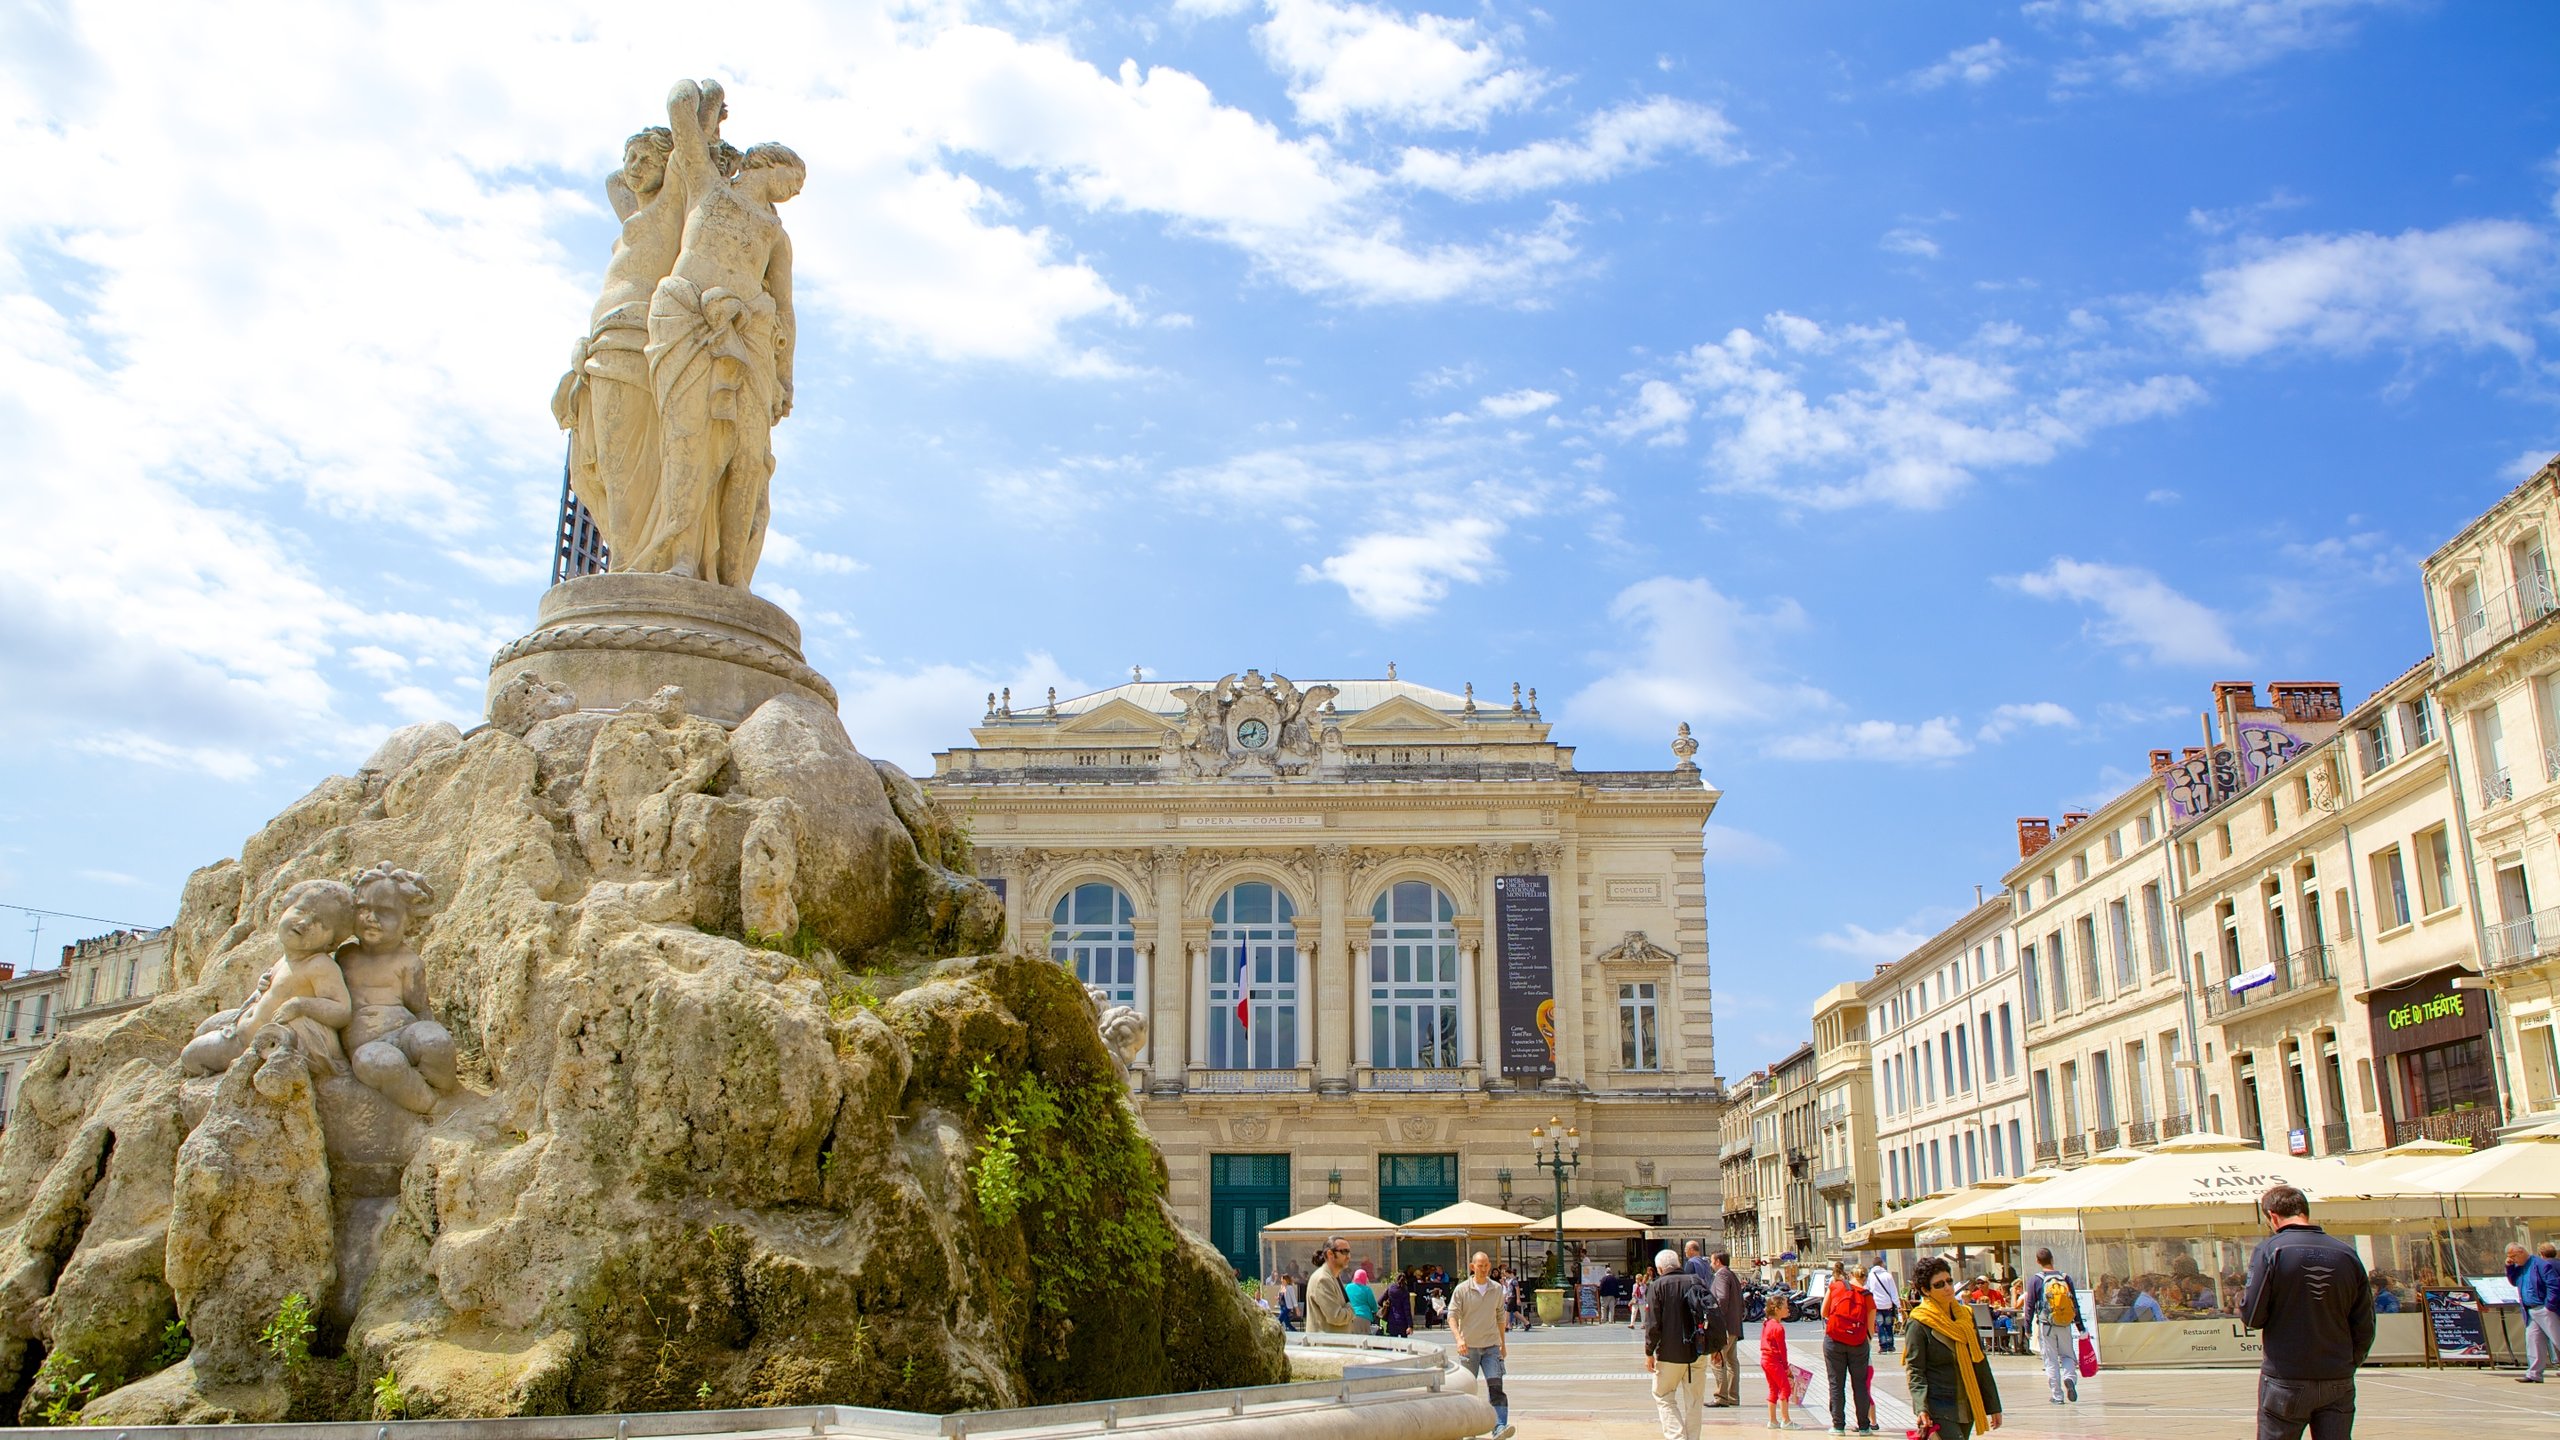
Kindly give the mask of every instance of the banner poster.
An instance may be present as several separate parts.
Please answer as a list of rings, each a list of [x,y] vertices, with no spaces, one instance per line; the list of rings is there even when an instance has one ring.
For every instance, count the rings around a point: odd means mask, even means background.
[[[1554,1039],[1555,1015],[1552,946],[1551,878],[1544,875],[1508,875],[1495,877],[1499,975],[1500,1069],[1504,1076],[1548,1077],[1556,1074]]]
[[[2480,1298],[2469,1286],[2421,1289],[2423,1307],[2429,1321],[2429,1335],[2435,1360],[2440,1363],[2489,1363],[2491,1359]]]

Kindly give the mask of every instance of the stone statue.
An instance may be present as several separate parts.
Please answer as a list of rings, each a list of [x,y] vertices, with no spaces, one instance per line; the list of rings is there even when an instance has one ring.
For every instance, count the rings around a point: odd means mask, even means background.
[[[1085,991],[1097,1014],[1097,1027],[1105,1046],[1124,1069],[1133,1066],[1146,1049],[1148,1026],[1143,1015],[1133,1007],[1113,1003],[1104,987],[1086,984]]]
[[[569,464],[571,485],[594,517],[618,570],[630,568],[625,556],[638,548],[653,517],[660,478],[659,425],[645,352],[649,303],[655,288],[674,269],[692,196],[669,162],[675,144],[672,129],[653,125],[626,141],[623,164],[605,183],[606,194],[622,225],[587,332],[574,348],[569,370],[554,391],[553,416],[573,436]],[[736,172],[738,153],[718,138],[718,124],[726,113],[718,83],[706,81],[699,87],[695,117],[710,168],[725,176]]]
[[[679,250],[648,301],[646,359],[658,426],[659,482],[649,516],[626,558],[618,551],[615,568],[677,575],[744,589],[751,580],[765,538],[772,468],[771,427],[791,412],[794,323],[791,294],[791,249],[775,207],[801,191],[806,167],[790,148],[770,142],[745,150],[733,179],[714,165],[704,116],[717,113],[717,102],[690,80],[678,82],[667,98],[672,141],[666,186],[683,195],[685,208]]]
[[[281,1025],[292,1032],[304,1061],[317,1076],[335,1076],[346,1068],[338,1032],[352,1015],[350,995],[335,953],[356,936],[356,894],[350,886],[335,880],[305,880],[282,892],[275,930],[286,954],[262,976],[249,998],[237,1009],[219,1012],[202,1023],[181,1056],[187,1074],[207,1075],[228,1069],[256,1034],[269,1025]]]
[[[419,875],[379,863],[358,875],[354,881],[356,944],[343,956],[342,970],[353,1008],[342,1037],[356,1078],[407,1109],[422,1114],[431,1112],[439,1094],[452,1092],[456,1085],[455,1045],[449,1032],[432,1017],[423,961],[407,941],[414,912],[435,902],[434,892]]]

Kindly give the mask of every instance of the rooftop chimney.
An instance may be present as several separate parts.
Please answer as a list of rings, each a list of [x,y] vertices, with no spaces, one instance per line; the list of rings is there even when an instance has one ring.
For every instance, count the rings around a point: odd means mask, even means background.
[[[2053,834],[2050,820],[2045,817],[2019,817],[2017,821],[2019,855],[2022,860],[2033,857],[2050,843]]]
[[[2205,757],[2205,750],[2201,747],[2184,747],[2181,752],[2182,761],[2193,761]]]
[[[64,944],[61,950],[61,963],[67,967],[74,957],[76,949],[76,944]]]
[[[15,977],[15,967],[13,962],[0,962],[0,982],[4,982]]]
[[[2272,706],[2288,720],[2307,723],[2342,718],[2342,688],[2333,682],[2272,682],[2269,686]]]
[[[2063,814],[2061,830],[2066,832],[2089,818],[2089,812],[2081,811],[2067,811]]]
[[[2156,776],[2164,773],[2173,768],[2176,763],[2174,752],[2168,749],[2154,749],[2149,752],[2150,772]]]
[[[2243,712],[2257,709],[2256,688],[2253,682],[2235,681],[2214,682],[2212,689],[2216,708],[2227,713]]]

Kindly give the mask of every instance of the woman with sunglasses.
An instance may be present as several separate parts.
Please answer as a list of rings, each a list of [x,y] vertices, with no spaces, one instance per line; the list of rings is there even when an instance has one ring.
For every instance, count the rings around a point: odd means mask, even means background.
[[[1911,1313],[1904,1344],[1904,1361],[1912,1408],[1925,1427],[1947,1440],[1967,1440],[1977,1431],[1994,1431],[2002,1426],[2001,1404],[1994,1379],[1970,1313],[1958,1304],[1950,1264],[1943,1258],[1929,1257],[1915,1265],[1910,1289],[1920,1298]]]

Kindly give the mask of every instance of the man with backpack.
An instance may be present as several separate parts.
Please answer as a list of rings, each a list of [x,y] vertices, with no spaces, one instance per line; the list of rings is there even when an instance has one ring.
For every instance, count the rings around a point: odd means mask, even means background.
[[[1648,1290],[1648,1306],[1644,1330],[1645,1360],[1664,1440],[1699,1440],[1705,1387],[1710,1383],[1709,1358],[1721,1352],[1726,1341],[1720,1315],[1705,1283],[1685,1270],[1679,1253],[1665,1247],[1654,1258],[1657,1275]]]
[[[2087,1327],[2077,1305],[2076,1284],[2069,1275],[2054,1269],[2051,1249],[2041,1248],[2035,1254],[2040,1271],[2030,1280],[2024,1317],[2045,1370],[2051,1404],[2076,1403],[2079,1370],[2078,1337]]]
[[[1823,1355],[1828,1384],[1831,1434],[1847,1435],[1844,1390],[1853,1386],[1858,1435],[1877,1434],[1871,1386],[1872,1366],[1867,1343],[1878,1315],[1872,1294],[1850,1271],[1845,1261],[1835,1268],[1820,1310],[1824,1326]]]

